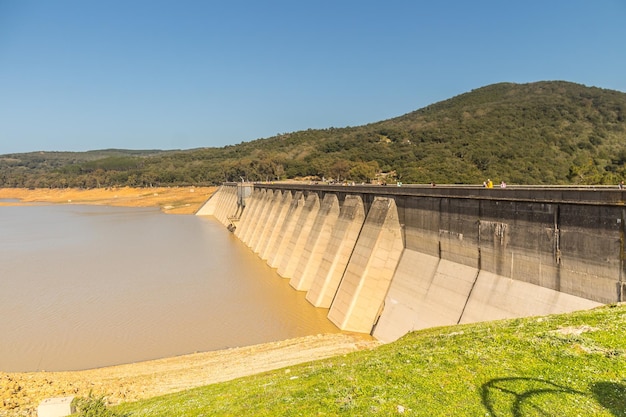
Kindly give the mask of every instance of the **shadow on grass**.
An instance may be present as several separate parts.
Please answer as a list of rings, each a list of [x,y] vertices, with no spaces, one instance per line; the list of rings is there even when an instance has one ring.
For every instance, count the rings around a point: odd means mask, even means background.
[[[505,416],[522,417],[529,414],[538,415],[558,415],[559,405],[571,401],[575,395],[587,397],[588,393],[582,392],[541,379],[533,378],[510,377],[494,379],[483,385],[481,389],[482,403],[492,416]]]
[[[612,382],[598,382],[591,384],[590,388],[595,398],[600,404],[611,412],[614,416],[626,416],[626,385]]]

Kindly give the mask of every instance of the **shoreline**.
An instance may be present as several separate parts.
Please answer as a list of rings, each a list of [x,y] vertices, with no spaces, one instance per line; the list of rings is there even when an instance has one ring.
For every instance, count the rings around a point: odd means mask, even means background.
[[[104,396],[109,404],[118,404],[122,402],[130,402],[221,382],[294,365],[377,347],[382,344],[368,335],[347,333],[333,333],[302,337],[250,346],[198,353],[107,367],[78,371],[0,373],[0,417],[36,416],[39,403],[46,398],[71,396],[86,397],[91,393],[96,396]]]
[[[59,189],[50,189],[0,188],[0,199],[16,199],[20,201],[12,202],[0,202],[0,206],[18,206],[38,204],[78,204],[101,205],[132,207],[158,207],[163,212],[169,214],[193,214],[208,200],[218,187],[160,187],[148,188],[112,187],[110,188],[82,189],[71,188]]]
[[[67,396],[86,397],[91,392],[97,396],[105,396],[110,404],[139,400],[224,381],[365,349],[370,349],[382,344],[368,335],[348,333],[334,333],[302,337],[257,345],[171,357],[79,371],[39,372],[0,372],[0,417],[36,416],[39,403],[46,398]],[[193,215],[217,189],[217,187],[182,187],[134,188],[124,187],[83,190],[79,189],[40,189],[0,188],[0,199],[16,199],[20,201],[0,201],[0,206],[20,206],[38,204],[88,204],[133,207],[159,207],[163,213]]]

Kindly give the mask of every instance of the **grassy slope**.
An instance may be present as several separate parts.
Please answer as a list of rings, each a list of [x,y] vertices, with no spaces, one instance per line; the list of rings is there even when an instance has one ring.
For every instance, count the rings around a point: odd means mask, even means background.
[[[570,314],[502,321],[423,330],[408,335],[398,341],[370,351],[364,351],[170,395],[136,403],[123,404],[118,409],[133,416],[274,416],[353,415],[488,416],[626,416],[626,304]]]

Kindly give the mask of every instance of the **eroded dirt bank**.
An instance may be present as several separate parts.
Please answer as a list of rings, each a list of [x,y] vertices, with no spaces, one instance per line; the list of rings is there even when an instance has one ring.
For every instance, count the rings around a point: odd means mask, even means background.
[[[159,207],[163,212],[173,214],[194,214],[208,198],[216,191],[217,187],[168,187],[138,188],[122,187],[120,188],[76,189],[71,188],[63,189],[34,189],[12,188],[0,188],[0,199],[19,199],[19,202],[0,202],[0,205],[19,205],[43,203],[52,204],[88,204],[135,207]]]
[[[325,334],[220,351],[200,353],[156,360],[83,371],[63,372],[0,373],[0,416],[36,416],[36,408],[43,399],[62,396],[88,396],[91,391],[96,395],[105,395],[111,404],[143,399],[262,372],[378,346],[380,342],[374,341],[370,336],[354,334]]]

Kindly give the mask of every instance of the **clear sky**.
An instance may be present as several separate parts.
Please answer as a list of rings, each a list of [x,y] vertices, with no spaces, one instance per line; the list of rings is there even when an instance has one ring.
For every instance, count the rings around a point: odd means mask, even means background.
[[[0,0],[0,154],[35,151],[80,151],[110,148],[143,149],[184,149],[228,145],[310,128],[355,126],[392,118],[491,83],[562,80],[626,92],[626,0],[281,0],[170,0]]]

